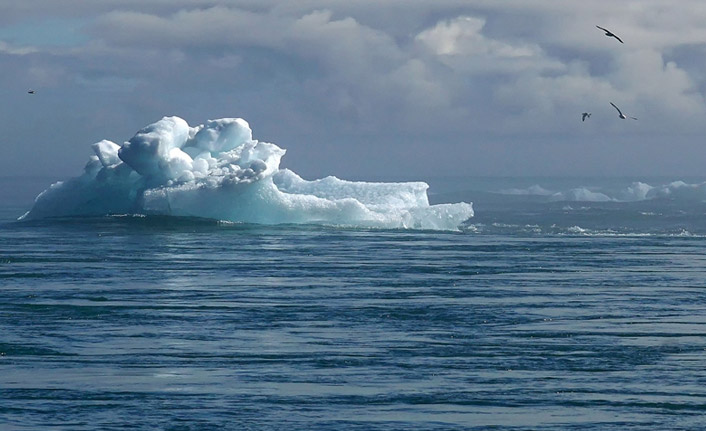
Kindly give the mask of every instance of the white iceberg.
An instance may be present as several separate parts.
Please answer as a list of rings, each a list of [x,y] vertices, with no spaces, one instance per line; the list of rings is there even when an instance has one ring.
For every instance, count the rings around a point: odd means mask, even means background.
[[[21,219],[74,216],[96,216],[114,214],[139,214],[199,217],[242,223],[279,224],[301,223],[361,227],[457,230],[461,224],[473,216],[472,204],[468,203],[429,205],[427,193],[428,185],[422,182],[392,183],[351,182],[332,177],[311,181],[304,180],[292,171],[278,168],[286,151],[274,144],[253,140],[249,124],[241,118],[227,118],[209,121],[204,125],[191,127],[180,117],[167,117],[142,129],[132,138],[121,146],[105,140],[92,145],[95,155],[91,156],[81,176],[53,184],[36,198],[34,206]]]

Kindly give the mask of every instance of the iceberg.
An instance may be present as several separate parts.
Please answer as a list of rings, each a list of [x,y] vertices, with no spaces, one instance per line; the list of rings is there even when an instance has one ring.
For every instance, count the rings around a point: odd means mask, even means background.
[[[56,183],[38,195],[32,208],[19,219],[24,220],[55,217],[131,214],[197,217],[240,223],[273,224],[319,224],[354,227],[455,230],[474,215],[471,203],[462,203],[430,205],[427,194],[428,185],[423,182],[390,183],[345,181],[332,176],[312,181],[305,180],[289,169],[280,169],[280,161],[287,151],[274,144],[254,140],[249,124],[241,118],[222,118],[191,128],[184,119],[172,116],[164,118],[139,130],[131,139],[121,145],[105,140],[92,145],[93,153],[80,176]]]
[[[587,186],[573,188],[567,191],[555,192],[545,189],[538,185],[534,185],[525,189],[502,189],[498,193],[505,195],[524,196],[534,196],[539,198],[543,201],[556,202],[612,202],[619,203],[638,202],[654,200],[668,200],[681,203],[701,203],[706,202],[706,182],[692,184],[681,181],[674,181],[664,185],[654,186],[640,181],[636,181],[621,189],[610,188],[606,189],[599,189]]]

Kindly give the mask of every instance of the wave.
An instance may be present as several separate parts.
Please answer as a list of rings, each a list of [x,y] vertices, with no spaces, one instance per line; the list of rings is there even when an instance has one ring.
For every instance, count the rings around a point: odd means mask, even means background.
[[[227,118],[209,121],[204,125],[191,127],[180,117],[166,117],[140,130],[128,141],[120,145],[104,140],[92,145],[94,151],[80,176],[53,184],[36,198],[33,207],[19,219],[26,220],[54,217],[138,214],[204,218],[239,223],[272,224],[320,224],[359,227],[454,230],[474,215],[471,202],[429,205],[427,191],[429,186],[425,182],[383,183],[345,181],[332,176],[312,181],[305,180],[289,169],[279,169],[280,161],[287,151],[274,144],[254,140],[248,122],[239,118]]]
[[[706,233],[698,233],[682,227],[672,227],[648,231],[641,230],[637,227],[616,226],[612,228],[602,227],[584,227],[577,225],[546,225],[542,226],[531,224],[489,223],[469,223],[463,226],[462,230],[467,233],[482,235],[515,235],[523,237],[576,237],[599,238],[706,238]]]

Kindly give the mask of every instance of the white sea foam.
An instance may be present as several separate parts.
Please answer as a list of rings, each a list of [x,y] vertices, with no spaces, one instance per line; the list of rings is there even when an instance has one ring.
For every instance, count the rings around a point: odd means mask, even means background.
[[[587,234],[588,232],[588,230],[580,227],[581,226],[572,226],[567,229],[568,232],[575,234]]]
[[[421,182],[397,183],[352,182],[330,177],[308,182],[290,170],[278,168],[286,151],[274,144],[253,140],[251,130],[246,120],[235,118],[214,120],[192,128],[180,117],[166,117],[144,128],[121,146],[106,140],[93,144],[94,155],[90,157],[82,175],[50,186],[36,198],[34,206],[21,219],[67,216],[142,214],[203,217],[224,221],[267,224],[310,223],[365,227],[455,230],[473,215],[472,205],[468,203],[430,205],[427,196],[428,184]]]

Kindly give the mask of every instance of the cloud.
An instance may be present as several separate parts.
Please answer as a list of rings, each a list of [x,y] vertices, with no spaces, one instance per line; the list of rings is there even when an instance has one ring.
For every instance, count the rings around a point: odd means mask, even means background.
[[[37,48],[30,46],[16,46],[12,44],[6,42],[0,41],[0,53],[4,54],[15,55],[26,55],[36,53],[39,51]]]
[[[613,81],[620,85],[637,100],[647,100],[654,104],[678,115],[704,115],[705,111],[703,95],[698,92],[696,83],[689,74],[674,61],[665,61],[661,53],[652,49],[642,49],[621,55],[618,59],[618,66],[612,77]]]
[[[62,115],[74,115],[93,127],[86,140],[110,138],[97,133],[99,128],[134,127],[172,113],[195,123],[226,116],[244,116],[268,140],[284,139],[283,146],[309,148],[313,167],[325,146],[340,148],[380,140],[374,151],[389,158],[406,149],[412,140],[458,145],[471,141],[492,153],[494,143],[529,134],[559,136],[561,140],[598,135],[600,131],[658,134],[705,132],[706,82],[703,55],[706,50],[706,4],[693,0],[666,7],[663,1],[649,0],[616,2],[603,0],[589,2],[458,0],[395,0],[379,1],[309,0],[286,2],[271,0],[110,0],[95,2],[37,0],[0,4],[0,22],[11,22],[17,30],[33,21],[80,22],[73,45],[19,44],[0,36],[0,57],[6,60],[6,74],[27,87],[41,85],[57,97],[71,102],[73,110],[61,110]],[[610,100],[641,120],[628,129],[616,119]],[[612,29],[625,40],[625,45],[603,35],[596,24]],[[590,122],[575,121],[583,110],[594,112]],[[113,135],[128,135],[135,130],[121,129]],[[488,158],[502,159],[500,152]]]
[[[501,58],[512,58],[531,57],[537,55],[540,50],[536,45],[521,45],[515,46],[485,37],[480,33],[485,24],[485,19],[471,16],[462,16],[449,20],[440,21],[433,28],[427,29],[418,34],[415,39],[421,42],[438,55],[463,55],[467,56],[484,55]]]
[[[184,10],[165,16],[131,12],[111,12],[100,18],[91,30],[106,46],[131,51],[160,52],[179,51],[191,59],[207,56],[206,64],[231,64],[238,74],[249,75],[248,69],[262,66],[261,60],[265,59],[272,73],[284,81],[286,73],[297,79],[289,83],[299,88],[291,92],[299,98],[303,93],[316,100],[305,103],[305,108],[318,115],[332,113],[342,121],[353,121],[356,127],[372,128],[379,120],[388,121],[383,114],[399,107],[444,106],[446,95],[442,83],[436,80],[424,61],[416,57],[385,32],[366,25],[349,16],[337,18],[333,11],[324,9],[295,14],[281,14],[268,11],[255,12],[218,6],[206,9]],[[202,63],[183,64],[184,72],[191,76]],[[207,75],[213,71],[203,69],[202,73]]]
[[[501,7],[484,1],[472,2],[470,9],[477,13],[459,13],[459,2],[445,1],[434,7],[411,1],[405,11],[400,2],[389,2],[374,9],[389,21],[394,13],[416,20],[417,31],[405,34],[382,27],[372,14],[372,3],[363,2],[353,6],[340,2],[311,1],[295,4],[236,2],[213,6],[204,1],[201,7],[170,6],[155,1],[146,11],[128,10],[136,7],[128,1],[124,10],[110,10],[98,17],[89,30],[106,52],[136,63],[141,56],[160,59],[140,71],[129,64],[117,74],[143,73],[143,76],[118,76],[112,82],[132,82],[159,79],[165,87],[179,76],[223,79],[229,69],[244,80],[255,80],[264,73],[289,89],[279,97],[310,98],[309,102],[289,100],[277,104],[301,104],[311,117],[332,115],[335,124],[371,131],[388,124],[414,128],[421,116],[437,120],[442,127],[463,128],[456,120],[488,130],[512,124],[534,128],[556,128],[550,120],[564,109],[579,109],[589,101],[612,97],[649,102],[656,114],[661,109],[674,109],[680,114],[699,114],[704,106],[699,79],[674,61],[660,62],[665,54],[656,49],[617,46],[616,42],[603,37],[592,21],[608,25],[624,15],[631,17],[619,27],[626,40],[639,35],[640,23],[654,23],[656,8],[620,5],[609,16],[607,8],[580,5],[577,9],[542,1],[531,4],[511,0]],[[635,68],[647,68],[642,84],[633,77]],[[429,23],[420,16],[432,9],[440,18]],[[671,12],[668,22],[684,20],[684,12]],[[674,44],[700,35],[695,28],[686,39],[672,38]],[[518,14],[527,14],[527,19],[519,25],[513,25]],[[463,121],[464,113],[475,119]]]
[[[209,9],[183,10],[168,16],[131,12],[113,12],[101,17],[93,28],[93,33],[108,45],[142,49],[146,47],[165,50],[172,49],[213,52],[253,48],[274,50],[280,55],[295,56],[304,60],[317,61],[319,65],[335,73],[352,73],[359,68],[370,68],[373,63],[381,67],[402,57],[393,40],[384,33],[361,24],[351,17],[335,19],[330,10],[316,10],[300,15],[280,15],[268,13],[257,13],[239,9],[218,6]]]
[[[469,16],[461,16],[451,19],[438,22],[434,27],[424,30],[415,37],[416,41],[429,51],[436,56],[437,60],[461,73],[515,73],[521,70],[534,69],[538,71],[554,69],[558,70],[564,67],[562,63],[547,57],[541,48],[536,44],[507,42],[485,36],[482,31],[486,23],[485,18]]]

